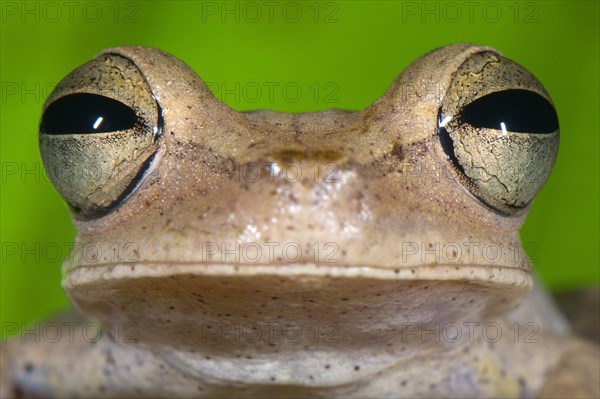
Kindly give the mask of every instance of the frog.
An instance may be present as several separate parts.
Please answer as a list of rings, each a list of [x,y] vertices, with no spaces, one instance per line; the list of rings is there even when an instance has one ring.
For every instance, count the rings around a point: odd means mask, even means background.
[[[2,397],[372,397],[599,397],[599,346],[576,336],[536,277],[518,234],[534,199],[551,172],[558,153],[559,125],[554,103],[540,82],[526,69],[488,46],[460,43],[431,50],[408,66],[381,97],[359,112],[337,109],[300,113],[259,110],[238,112],[215,97],[207,84],[186,63],[159,49],[137,46],[111,47],[65,76],[43,104],[39,136],[41,156],[50,180],[67,204],[78,233],[71,253],[64,262],[62,285],[79,315],[64,315],[52,323],[65,333],[42,339],[36,333],[2,343]]]

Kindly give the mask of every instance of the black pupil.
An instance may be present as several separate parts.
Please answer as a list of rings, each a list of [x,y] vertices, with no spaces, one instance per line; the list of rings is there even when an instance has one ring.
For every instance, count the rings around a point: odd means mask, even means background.
[[[558,130],[559,126],[556,111],[550,102],[543,97],[531,91],[519,89],[511,89],[488,94],[466,105],[460,112],[460,120],[477,128],[491,128],[511,132],[537,134],[552,133]]]
[[[54,102],[47,108],[42,117],[41,132],[47,134],[73,134],[102,133],[119,131],[133,128],[137,121],[137,116],[134,110],[130,107],[117,100],[97,94],[77,93],[60,98]]]

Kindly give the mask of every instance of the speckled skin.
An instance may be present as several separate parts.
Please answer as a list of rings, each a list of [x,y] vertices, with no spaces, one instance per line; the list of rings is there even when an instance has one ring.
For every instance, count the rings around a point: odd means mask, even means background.
[[[289,114],[266,111],[238,113],[214,98],[202,80],[180,60],[154,49],[130,47],[105,50],[130,59],[139,68],[161,108],[164,123],[154,171],[125,202],[107,215],[91,220],[74,215],[79,246],[63,265],[64,287],[78,310],[113,332],[94,343],[80,339],[70,342],[10,342],[2,347],[2,395],[105,397],[141,396],[184,397],[534,397],[543,390],[553,392],[550,374],[570,376],[561,368],[570,353],[584,349],[592,356],[569,359],[568,370],[587,369],[587,378],[563,383],[573,394],[598,395],[596,346],[568,336],[568,330],[541,289],[533,287],[530,265],[520,245],[517,233],[526,212],[508,218],[490,210],[453,179],[437,137],[438,111],[457,69],[471,54],[494,49],[462,44],[440,48],[418,59],[402,73],[383,97],[361,112],[328,111],[304,114]],[[302,252],[289,261],[281,248],[300,247]],[[260,164],[259,177],[242,172]],[[284,177],[277,172],[289,167],[295,169]],[[91,245],[99,256],[85,255]],[[258,328],[262,333],[259,339],[250,333]],[[244,252],[259,245],[262,252]],[[485,249],[500,249],[492,256]]]

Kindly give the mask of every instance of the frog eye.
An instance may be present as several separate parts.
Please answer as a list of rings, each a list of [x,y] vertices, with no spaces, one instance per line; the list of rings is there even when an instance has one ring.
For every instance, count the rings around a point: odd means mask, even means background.
[[[458,182],[483,204],[500,214],[508,216],[517,214],[531,202],[550,174],[558,152],[559,136],[559,127],[557,115],[550,98],[536,78],[521,66],[493,52],[487,51],[472,55],[458,69],[446,93],[438,114],[438,134],[443,155],[449,164],[451,173]]]
[[[55,187],[80,218],[93,218],[107,214],[134,192],[155,165],[162,122],[160,108],[141,72],[129,59],[113,54],[107,54],[91,61],[74,70],[58,84],[45,103],[40,126],[40,150],[48,176]]]

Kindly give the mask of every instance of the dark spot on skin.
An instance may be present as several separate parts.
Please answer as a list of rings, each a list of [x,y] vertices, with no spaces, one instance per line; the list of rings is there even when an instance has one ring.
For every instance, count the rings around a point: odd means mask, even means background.
[[[391,154],[391,155],[395,157],[399,160],[401,161],[404,159],[404,155],[402,145],[400,144],[395,144],[392,149]]]
[[[354,367],[355,372],[356,371],[359,371],[360,369],[360,365],[359,367],[358,365]]]
[[[272,299],[275,300],[280,299],[276,296],[273,296]]]
[[[105,353],[106,362],[111,365],[115,364],[115,360],[113,356],[111,351],[109,350],[108,349]]]
[[[207,304],[206,303],[202,298],[198,297],[197,296],[196,300],[201,303],[203,304]]]
[[[326,369],[329,369],[330,367],[329,363],[328,365],[327,363],[325,366]]]
[[[452,297],[451,300],[454,301],[457,299],[454,297]]]
[[[468,302],[471,303],[475,302],[474,301],[474,299],[472,299]]]
[[[27,363],[24,365],[24,369],[27,374],[29,374],[33,372],[34,367],[32,363]]]
[[[401,381],[401,386],[406,386],[407,385],[407,381],[406,380],[402,380],[404,381]]]
[[[176,308],[173,306],[168,307],[172,310],[173,310]]]
[[[347,301],[349,299],[345,297],[340,299],[343,301]]]
[[[274,376],[270,378],[271,381],[275,381],[276,380],[276,376],[275,378]]]

